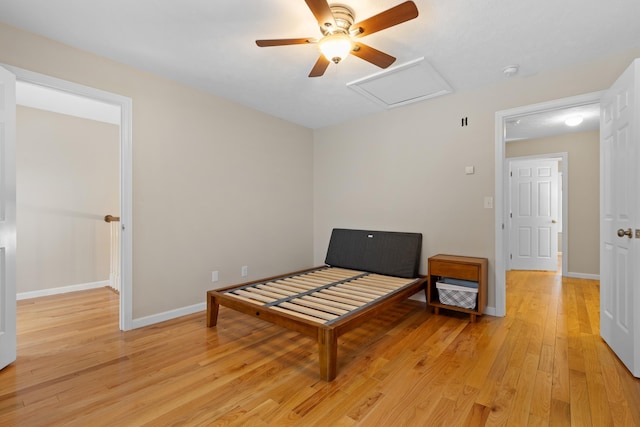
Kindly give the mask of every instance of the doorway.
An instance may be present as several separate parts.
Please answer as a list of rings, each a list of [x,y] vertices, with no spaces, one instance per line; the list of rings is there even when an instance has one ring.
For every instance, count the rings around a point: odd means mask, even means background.
[[[16,75],[16,80],[34,85],[40,86],[119,107],[120,111],[120,130],[119,134],[120,144],[120,217],[121,230],[120,251],[121,279],[119,321],[119,328],[124,331],[132,329],[132,174],[132,102],[130,98],[37,73],[4,64],[0,65]]]
[[[603,92],[594,92],[588,94],[545,102],[496,112],[495,127],[495,208],[495,301],[495,315],[500,316],[506,316],[506,272],[508,268],[509,247],[507,227],[509,214],[508,207],[508,181],[507,177],[508,167],[505,153],[507,140],[506,133],[506,128],[508,121],[516,121],[525,115],[595,104],[599,104]],[[569,224],[565,222],[564,227],[566,231]],[[563,253],[563,265],[566,257]],[[565,183],[568,178],[565,174]]]
[[[113,228],[105,222],[105,214],[114,214],[119,217],[119,185],[120,107],[21,81],[16,81],[16,127],[18,140],[16,144],[17,245],[20,250],[16,260],[17,282],[17,300],[103,287],[115,285],[108,281],[110,270],[110,235]]]

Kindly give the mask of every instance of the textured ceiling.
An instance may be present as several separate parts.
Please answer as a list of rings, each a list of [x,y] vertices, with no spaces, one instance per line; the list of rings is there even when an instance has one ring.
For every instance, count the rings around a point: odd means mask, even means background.
[[[323,78],[306,77],[319,55],[314,45],[257,48],[254,39],[273,38],[316,37],[320,35],[316,21],[303,0],[121,0],[99,1],[73,0],[0,0],[0,21],[198,88],[310,128],[324,127],[385,109],[349,88],[346,83],[377,73],[380,69],[354,56],[337,65],[330,65]],[[494,0],[415,0],[420,14],[416,19],[366,37],[362,41],[397,58],[397,65],[423,57],[440,73],[455,92],[495,83],[505,79],[501,69],[510,64],[520,64],[520,76],[530,75],[615,52],[640,46],[640,0],[540,0],[534,1]],[[356,21],[367,18],[398,4],[402,0],[345,0],[356,11]]]

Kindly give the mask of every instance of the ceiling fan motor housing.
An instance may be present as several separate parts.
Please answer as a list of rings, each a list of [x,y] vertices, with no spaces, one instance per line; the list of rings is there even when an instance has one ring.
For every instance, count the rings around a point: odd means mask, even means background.
[[[344,5],[335,4],[330,6],[331,11],[335,21],[336,27],[335,29],[331,23],[326,23],[320,26],[320,30],[324,36],[337,33],[349,34],[350,27],[353,25],[355,18],[355,14],[352,9]]]

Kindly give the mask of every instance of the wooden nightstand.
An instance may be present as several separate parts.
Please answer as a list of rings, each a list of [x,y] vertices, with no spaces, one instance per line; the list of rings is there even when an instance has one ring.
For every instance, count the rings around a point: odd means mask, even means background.
[[[475,322],[477,314],[481,316],[486,305],[487,295],[488,260],[484,258],[439,254],[428,259],[428,272],[427,303],[434,308],[434,313],[438,315],[440,308],[462,312],[469,313],[471,322]],[[439,301],[438,292],[436,288],[436,282],[443,277],[478,282],[478,286],[477,303],[475,309],[469,309],[451,305],[443,304]]]

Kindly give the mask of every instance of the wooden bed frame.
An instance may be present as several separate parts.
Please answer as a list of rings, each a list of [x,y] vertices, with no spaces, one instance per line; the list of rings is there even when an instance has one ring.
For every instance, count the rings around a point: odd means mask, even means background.
[[[427,277],[411,278],[403,278],[342,268],[322,266],[207,292],[207,327],[216,326],[220,305],[251,315],[272,323],[316,338],[318,343],[320,376],[324,381],[333,381],[337,372],[337,339],[341,335],[382,312],[389,306],[407,298],[422,290],[426,293]]]

